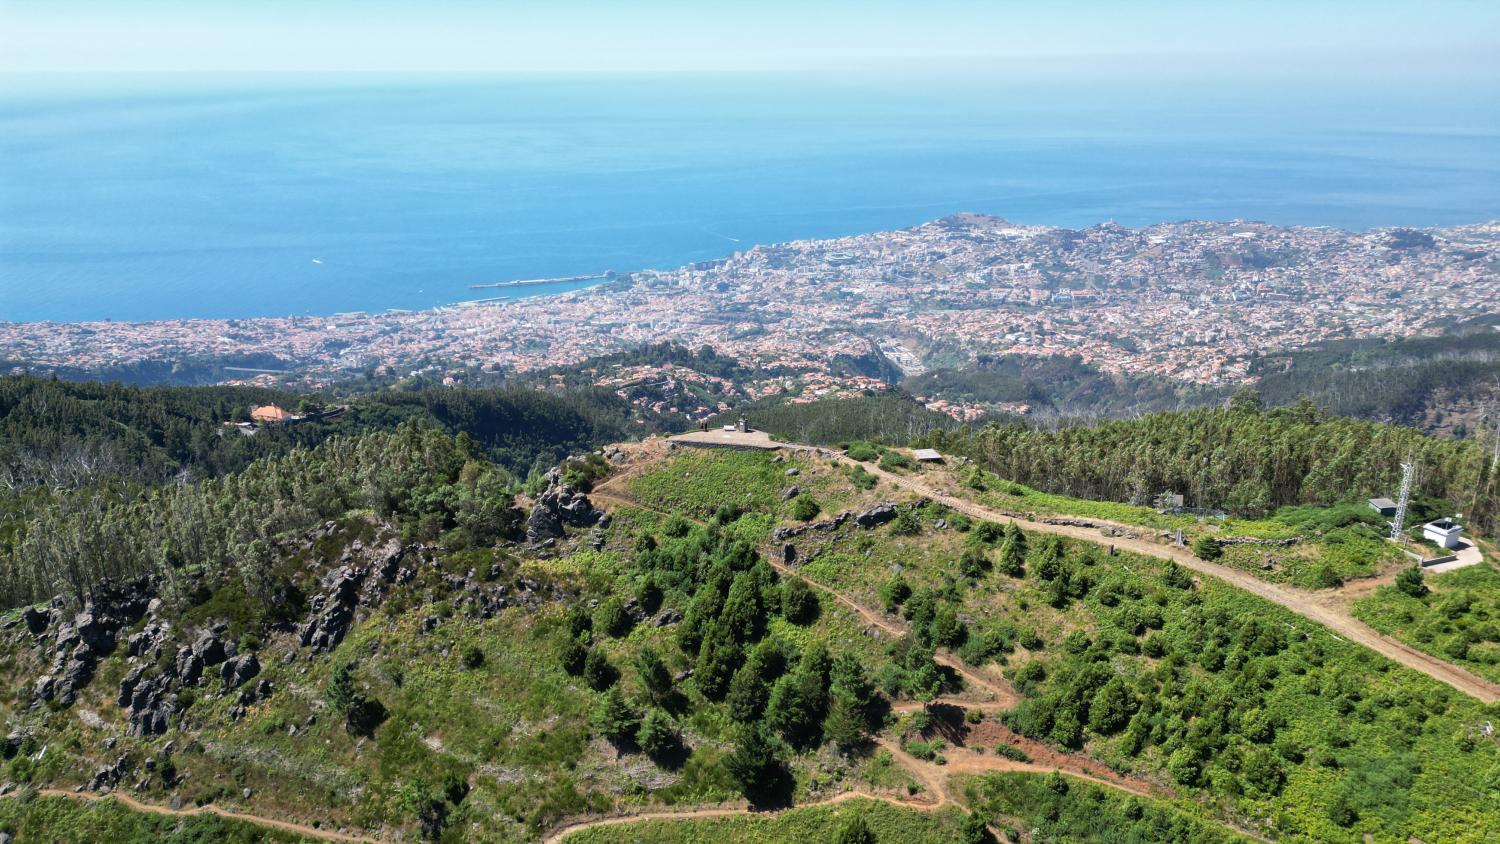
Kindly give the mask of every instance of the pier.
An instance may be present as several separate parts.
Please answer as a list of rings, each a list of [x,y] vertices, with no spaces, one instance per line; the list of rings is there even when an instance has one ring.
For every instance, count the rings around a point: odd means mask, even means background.
[[[519,280],[476,284],[469,285],[469,289],[489,289],[528,286],[548,284],[562,284],[611,279],[615,274],[612,270],[600,274],[582,275],[569,277]]]

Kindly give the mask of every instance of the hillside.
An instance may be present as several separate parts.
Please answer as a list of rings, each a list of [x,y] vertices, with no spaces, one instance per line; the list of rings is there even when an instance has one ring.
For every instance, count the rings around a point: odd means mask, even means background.
[[[863,824],[881,841],[976,840],[1039,828],[1057,838],[1230,841],[1246,834],[1284,841],[1482,841],[1500,834],[1492,806],[1500,745],[1482,726],[1499,713],[1450,683],[1441,657],[1371,651],[1315,619],[1359,625],[1340,610],[1304,615],[1295,590],[1266,599],[1240,575],[1146,539],[1027,519],[1019,531],[959,473],[915,467],[904,452],[870,450],[869,462],[800,447],[775,453],[687,450],[654,438],[564,463],[526,497],[471,443],[409,424],[263,459],[222,477],[164,489],[58,490],[14,525],[6,569],[13,606],[0,624],[1,711],[10,730],[3,775],[24,798],[0,813],[2,828],[109,841],[109,829],[146,837],[152,821],[110,804],[58,803],[77,787],[172,811],[207,805],[308,838],[346,836],[381,841],[604,841],[626,828],[634,841],[783,840],[785,823],[835,834]]]

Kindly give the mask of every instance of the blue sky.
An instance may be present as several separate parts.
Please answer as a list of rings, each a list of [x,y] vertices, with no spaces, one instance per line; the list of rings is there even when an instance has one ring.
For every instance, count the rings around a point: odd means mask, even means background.
[[[826,0],[756,0],[729,4],[720,0],[373,0],[0,0],[0,71],[273,71],[488,72],[994,69],[998,72],[1131,72],[1274,73],[1494,75],[1500,57],[1500,3],[1495,0],[1296,0],[1131,2],[1127,0]]]

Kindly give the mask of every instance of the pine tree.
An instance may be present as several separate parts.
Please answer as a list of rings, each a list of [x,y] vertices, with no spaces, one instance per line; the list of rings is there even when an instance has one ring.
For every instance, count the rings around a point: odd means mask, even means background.
[[[653,648],[646,646],[638,653],[636,660],[637,673],[642,686],[655,702],[659,703],[667,698],[672,691],[673,681],[670,673],[664,663]]]
[[[656,759],[669,755],[679,748],[681,741],[671,717],[659,709],[651,708],[640,723],[636,736],[637,745],[647,754]]]
[[[780,791],[787,774],[779,749],[763,725],[753,724],[742,728],[740,738],[734,749],[725,759],[724,765],[731,779],[744,796],[753,803],[761,802],[775,795]]]
[[[593,725],[598,732],[614,742],[619,743],[634,737],[639,724],[638,716],[625,699],[618,686],[613,686],[604,695],[594,712]]]
[[[616,672],[601,649],[593,648],[588,651],[583,668],[583,677],[590,687],[598,691],[602,691],[614,684],[617,676]]]

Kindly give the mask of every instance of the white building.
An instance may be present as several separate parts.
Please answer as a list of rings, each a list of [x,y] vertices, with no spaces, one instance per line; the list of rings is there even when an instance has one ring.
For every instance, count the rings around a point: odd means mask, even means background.
[[[1445,549],[1453,549],[1459,545],[1462,528],[1457,523],[1447,519],[1440,519],[1423,525],[1423,537]]]

